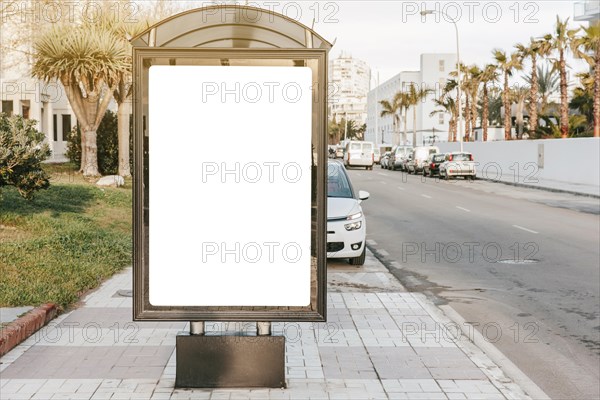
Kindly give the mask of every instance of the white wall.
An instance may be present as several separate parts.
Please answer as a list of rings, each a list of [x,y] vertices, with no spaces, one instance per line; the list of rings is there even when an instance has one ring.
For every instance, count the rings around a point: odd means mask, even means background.
[[[522,140],[487,142],[464,142],[464,150],[473,153],[475,161],[479,163],[477,167],[477,173],[479,177],[546,188],[557,189],[600,196],[600,138],[575,138],[570,139]],[[438,143],[441,152],[457,151],[461,148],[458,142]],[[543,159],[538,160],[538,152],[543,147]]]

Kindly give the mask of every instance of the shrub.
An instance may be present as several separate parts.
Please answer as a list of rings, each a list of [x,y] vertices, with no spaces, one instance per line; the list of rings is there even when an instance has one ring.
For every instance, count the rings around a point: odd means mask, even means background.
[[[49,175],[42,168],[41,163],[48,158],[51,154],[48,144],[44,143],[45,135],[34,128],[36,121],[25,119],[19,115],[8,117],[5,113],[0,113],[0,189],[5,186],[12,186],[16,187],[21,196],[27,199],[31,199],[35,191],[49,188]]]

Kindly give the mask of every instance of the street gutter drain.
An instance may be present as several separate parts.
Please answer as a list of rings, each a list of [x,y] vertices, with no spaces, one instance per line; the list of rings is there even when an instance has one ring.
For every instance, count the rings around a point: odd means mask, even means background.
[[[122,297],[132,297],[132,290],[118,290],[116,294]]]
[[[499,263],[506,264],[523,265],[534,264],[539,263],[540,260],[534,259],[525,259],[521,260],[509,259],[503,259],[505,260],[500,260],[496,262]]]

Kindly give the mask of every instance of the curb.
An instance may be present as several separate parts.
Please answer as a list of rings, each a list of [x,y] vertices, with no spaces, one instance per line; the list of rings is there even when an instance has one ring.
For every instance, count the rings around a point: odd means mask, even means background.
[[[477,180],[480,180],[495,183],[500,183],[505,185],[523,188],[527,188],[531,189],[544,191],[556,193],[562,193],[575,195],[585,197],[600,199],[600,195],[590,193],[578,192],[570,190],[555,188],[544,186],[538,186],[530,184],[518,183],[507,181],[497,180],[488,178],[476,177]]]
[[[7,353],[45,325],[51,320],[57,316],[58,311],[56,305],[52,303],[47,303],[28,312],[28,313],[12,322],[0,330],[0,357]]]

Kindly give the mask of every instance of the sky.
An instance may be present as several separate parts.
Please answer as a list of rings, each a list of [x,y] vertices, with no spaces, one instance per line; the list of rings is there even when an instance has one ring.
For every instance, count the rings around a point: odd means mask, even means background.
[[[491,50],[497,47],[512,52],[516,43],[527,43],[531,37],[538,37],[551,32],[558,14],[562,19],[570,17],[572,28],[581,26],[581,22],[573,22],[574,5],[572,1],[530,1],[524,0],[484,1],[323,1],[308,1],[296,2],[257,2],[265,7],[284,14],[309,26],[314,23],[314,30],[326,39],[335,43],[329,58],[337,57],[342,50],[366,62],[371,66],[373,78],[379,70],[381,83],[403,70],[418,70],[421,53],[456,53],[455,29],[451,20],[457,17],[460,42],[461,59],[463,63],[483,65],[492,62]],[[419,12],[423,9],[432,9],[446,12],[447,19],[440,15],[429,15],[423,20]],[[588,70],[586,64],[570,57],[569,64],[576,71]]]

